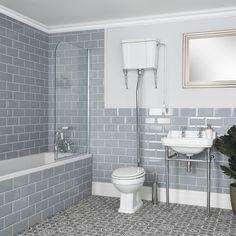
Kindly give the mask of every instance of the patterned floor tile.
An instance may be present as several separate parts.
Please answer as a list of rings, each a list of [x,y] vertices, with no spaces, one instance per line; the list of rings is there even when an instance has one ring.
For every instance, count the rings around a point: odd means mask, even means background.
[[[161,203],[155,206],[150,202],[144,201],[144,207],[134,214],[126,214],[118,213],[119,199],[97,196],[91,196],[91,197],[72,207],[64,211],[58,213],[52,217],[30,228],[26,231],[17,235],[22,236],[103,236],[165,236],[169,235],[174,236],[236,236],[236,216],[233,216],[231,210],[212,209],[212,214],[209,218],[206,214],[206,209],[202,207],[175,204],[171,204],[171,209],[166,211],[165,204]]]

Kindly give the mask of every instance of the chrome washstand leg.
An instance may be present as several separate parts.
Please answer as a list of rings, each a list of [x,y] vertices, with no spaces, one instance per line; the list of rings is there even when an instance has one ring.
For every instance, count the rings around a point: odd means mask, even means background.
[[[211,183],[211,152],[209,147],[207,150],[207,212],[209,217],[211,213],[210,210],[210,199]]]
[[[168,147],[165,147],[165,169],[166,185],[166,208],[169,209],[169,168],[168,153]]]

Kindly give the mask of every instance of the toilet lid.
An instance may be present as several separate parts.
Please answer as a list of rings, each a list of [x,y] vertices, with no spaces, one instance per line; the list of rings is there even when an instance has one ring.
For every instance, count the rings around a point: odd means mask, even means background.
[[[128,178],[137,177],[141,175],[144,175],[145,173],[145,172],[144,168],[140,167],[121,167],[123,168],[119,168],[113,171],[112,175],[113,177],[124,178]]]

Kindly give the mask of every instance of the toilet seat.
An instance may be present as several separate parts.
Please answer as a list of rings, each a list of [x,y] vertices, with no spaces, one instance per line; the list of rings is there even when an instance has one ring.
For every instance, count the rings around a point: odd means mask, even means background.
[[[119,179],[127,180],[140,178],[144,176],[145,174],[145,170],[141,167],[121,167],[123,168],[119,168],[113,171],[112,176],[112,178]]]

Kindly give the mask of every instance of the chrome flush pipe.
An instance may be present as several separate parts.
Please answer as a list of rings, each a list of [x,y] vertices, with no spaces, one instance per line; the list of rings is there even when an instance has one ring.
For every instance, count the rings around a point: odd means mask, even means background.
[[[140,155],[141,157],[140,148],[140,119],[139,110],[140,94],[140,86],[142,78],[144,73],[144,69],[139,69],[137,70],[138,76],[136,88],[136,127],[137,143],[137,166],[140,166]]]

